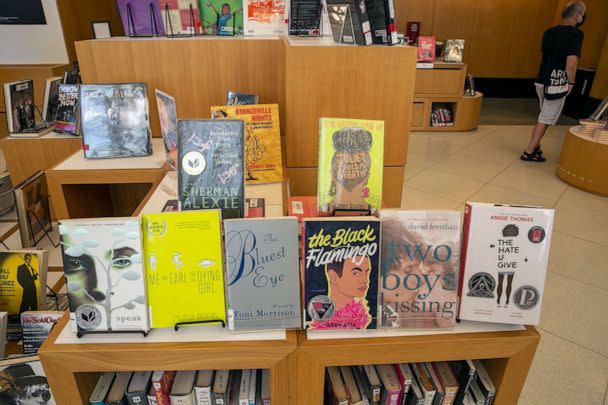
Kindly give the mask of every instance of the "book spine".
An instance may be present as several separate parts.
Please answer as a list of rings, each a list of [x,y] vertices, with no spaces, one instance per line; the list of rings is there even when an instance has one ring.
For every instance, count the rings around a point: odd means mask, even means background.
[[[135,393],[125,393],[125,396],[127,400],[129,405],[143,405],[147,400],[147,396],[142,392],[137,392]]]
[[[401,391],[399,390],[387,390],[386,392],[386,396],[384,399],[383,404],[386,405],[401,405],[399,400],[400,400]]]
[[[195,395],[197,403],[197,405],[211,405],[211,388],[209,387],[195,387]]]
[[[385,13],[386,27],[386,33],[387,43],[390,45],[394,45],[399,43],[397,36],[395,16],[394,1],[392,0],[384,0]]]
[[[153,381],[153,386],[158,405],[169,405],[171,404],[169,395],[167,389],[167,387],[162,382],[156,381],[154,383]]]
[[[467,255],[470,226],[472,214],[472,206],[469,204],[465,204],[465,209],[463,231],[461,250],[462,252],[460,259],[460,272],[458,292],[458,297],[460,297],[457,313],[458,313],[460,318],[460,313],[462,302],[462,295],[464,282],[466,274],[466,267],[465,267]]]

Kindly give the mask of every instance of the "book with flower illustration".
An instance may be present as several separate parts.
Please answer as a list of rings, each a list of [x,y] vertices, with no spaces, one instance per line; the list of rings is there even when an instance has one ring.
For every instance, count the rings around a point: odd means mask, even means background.
[[[381,308],[380,326],[403,328],[454,328],[457,313],[461,225],[461,213],[457,211],[414,211],[390,209],[383,209],[380,214],[382,229],[382,243],[379,297],[379,304]]]
[[[149,312],[151,327],[156,328],[173,327],[176,323],[217,320],[225,321],[225,304],[220,209],[209,210],[173,212],[142,215],[143,242],[144,248]]]
[[[279,182],[283,180],[282,160],[278,104],[259,104],[255,105],[211,106],[211,114],[213,119],[234,119],[243,120],[245,124],[245,179],[248,184]]]
[[[149,331],[147,312],[145,280],[142,261],[141,235],[138,218],[99,218],[95,219],[68,219],[59,222],[59,228],[70,311],[73,329],[79,331]]]
[[[380,221],[374,217],[342,217],[338,218],[306,218],[303,222],[303,250],[302,257],[303,263],[305,328],[313,330],[352,330],[375,329],[377,325],[377,314],[378,276],[380,253]]]
[[[317,196],[318,211],[323,215],[334,215],[339,213],[366,212],[376,215],[381,206],[382,194],[384,140],[384,121],[376,121],[352,119],[320,118],[319,150],[318,159],[318,183]]]
[[[244,161],[243,120],[179,120],[178,125],[178,186],[179,206],[182,211],[194,210],[221,209],[223,218],[243,218],[245,213],[244,184]]]

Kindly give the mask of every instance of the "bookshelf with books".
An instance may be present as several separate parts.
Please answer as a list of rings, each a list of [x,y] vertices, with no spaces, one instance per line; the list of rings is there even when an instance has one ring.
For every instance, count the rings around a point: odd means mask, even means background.
[[[451,63],[438,61],[427,63],[418,63],[416,73],[411,127],[411,131],[465,131],[477,128],[480,113],[483,94],[477,91],[474,96],[464,92],[467,77],[467,65],[463,63]],[[446,110],[450,113],[449,117],[445,114]],[[437,103],[442,107],[438,108]]]

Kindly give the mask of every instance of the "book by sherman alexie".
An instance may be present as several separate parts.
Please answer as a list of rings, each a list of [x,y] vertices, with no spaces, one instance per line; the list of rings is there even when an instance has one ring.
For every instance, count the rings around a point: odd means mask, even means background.
[[[72,325],[76,325],[79,332],[96,331],[149,331],[148,323],[145,282],[142,259],[141,234],[137,218],[99,218],[97,219],[85,219],[63,220],[59,222],[59,228]]]
[[[147,87],[145,83],[130,83],[126,84],[94,84],[80,85],[81,130],[83,137],[83,150],[86,158],[106,158],[148,156],[152,154],[151,137],[149,118],[149,108],[147,94]]]
[[[228,322],[230,329],[254,329],[297,328],[300,324],[300,283],[298,245],[298,223],[296,217],[285,217],[270,219],[234,219],[225,221],[225,250],[228,302]]]
[[[459,319],[467,320],[513,324],[537,325],[539,323],[553,224],[554,210],[535,207],[512,206],[499,204],[467,203],[465,207],[465,214],[461,263],[463,276],[460,283],[461,298]]]
[[[448,328],[454,326],[457,314],[457,297],[459,270],[461,213],[457,211],[426,211],[382,210],[380,214],[382,226],[382,247],[379,298],[382,311],[380,325],[388,327],[419,328]]]
[[[380,221],[374,217],[342,217],[338,218],[309,218],[303,220],[303,256],[305,328],[315,330],[352,330],[375,329],[377,325],[377,315],[378,273],[380,253]]]
[[[179,120],[178,125],[178,190],[180,210],[221,209],[223,219],[244,217],[245,210],[244,205],[244,122],[239,120]]]

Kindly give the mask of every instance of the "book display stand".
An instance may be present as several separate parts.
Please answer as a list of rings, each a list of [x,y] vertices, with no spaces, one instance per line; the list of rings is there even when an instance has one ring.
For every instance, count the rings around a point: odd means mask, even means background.
[[[150,19],[151,35],[138,35],[135,31],[135,25],[132,11],[131,4],[127,4],[127,18],[128,22],[127,26],[128,30],[127,35],[132,38],[141,37],[154,37],[160,35],[158,27],[156,23],[156,13],[153,6],[152,1],[149,5],[150,13]]]
[[[176,332],[183,326],[201,325],[220,324],[222,328],[225,328],[225,321],[220,319],[215,319],[217,320],[205,320],[197,321],[179,322],[174,325],[174,329]]]
[[[139,334],[141,333],[144,337],[148,337],[149,332],[143,331],[80,331],[76,332],[77,339],[79,339],[86,335],[98,335],[119,334],[117,333],[124,334]]]
[[[46,236],[49,240],[53,247],[57,247],[61,244],[54,242],[52,238],[50,233],[53,229],[52,226],[52,222],[50,217],[49,202],[49,198],[47,195],[43,200],[45,207],[44,212],[49,213],[48,224],[48,229],[44,225],[41,220],[36,214],[33,210],[26,210],[27,221],[27,225],[29,229],[31,235],[35,235],[32,224],[32,217],[40,227],[43,231],[43,233],[38,239],[34,239],[34,247]]]
[[[169,38],[180,37],[191,37],[197,35],[197,31],[195,15],[194,10],[192,4],[189,5],[190,10],[189,15],[190,13],[190,21],[192,29],[192,33],[184,33],[174,34],[173,23],[170,14],[169,4],[165,4],[165,27],[169,27],[166,29],[165,36]]]

